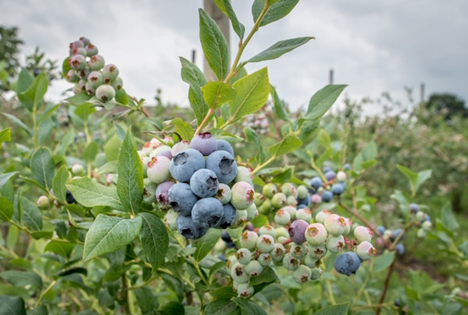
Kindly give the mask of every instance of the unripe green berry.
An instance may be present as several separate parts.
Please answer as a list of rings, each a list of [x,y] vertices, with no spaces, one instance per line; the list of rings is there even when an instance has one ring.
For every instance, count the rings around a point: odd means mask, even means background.
[[[253,203],[246,209],[247,213],[247,221],[251,221],[253,219],[258,216],[257,206]]]
[[[262,194],[267,198],[272,198],[278,191],[277,187],[273,183],[269,183],[265,185],[262,190]]]
[[[280,227],[276,228],[276,236],[277,238],[282,237],[288,238],[289,237],[289,233],[287,229],[283,227]]]
[[[343,234],[345,230],[346,224],[345,218],[335,214],[331,214],[333,215],[328,216],[325,221],[324,224],[325,227],[329,233],[335,236],[341,235]]]
[[[298,192],[296,188],[293,184],[289,183],[286,183],[282,185],[281,190],[285,195],[289,197],[289,196],[293,196],[295,198],[299,197],[298,196]]]
[[[258,234],[252,231],[244,231],[241,236],[239,240],[241,247],[246,248],[250,250],[253,250],[256,246],[258,238]]]
[[[288,253],[284,256],[283,260],[283,264],[286,269],[291,270],[296,270],[300,264],[300,262],[297,258],[293,257],[290,253]]]
[[[260,213],[265,215],[269,214],[272,210],[273,208],[270,199],[266,199],[262,205],[258,209]]]
[[[298,219],[306,221],[309,224],[312,219],[312,213],[308,208],[305,208],[297,210],[296,215],[296,219]]]
[[[281,209],[277,211],[274,219],[277,224],[280,225],[286,225],[290,222],[291,218],[290,213],[284,210],[285,209]]]
[[[250,169],[242,166],[238,166],[237,174],[234,180],[236,183],[239,182],[245,182],[249,183],[252,187],[254,186],[253,181],[253,177]]]
[[[220,182],[218,191],[214,197],[215,198],[219,200],[223,205],[229,203],[229,202],[231,199],[231,190],[229,186],[225,184],[221,183]]]
[[[309,254],[310,257],[316,260],[323,258],[326,254],[327,253],[327,249],[325,245],[312,245],[308,244],[307,246]]]
[[[263,270],[263,266],[261,265],[259,261],[255,260],[251,261],[250,261],[245,268],[245,271],[252,277],[258,276]]]
[[[323,270],[319,268],[314,268],[312,269],[311,270],[311,277],[310,279],[314,281],[315,280],[321,279],[320,278],[323,272]]]
[[[416,213],[416,219],[420,222],[424,220],[426,216],[426,214],[424,212],[420,211]]]
[[[306,255],[305,259],[304,260],[304,264],[310,268],[314,268],[316,267],[316,263],[318,260],[319,259],[315,259],[310,256],[311,255]]]
[[[85,88],[86,92],[90,95],[94,95],[95,94],[95,90],[88,81],[85,86]]]
[[[40,196],[37,201],[37,206],[41,209],[45,210],[49,208],[50,204],[48,197],[44,196]]]
[[[108,64],[106,65],[105,65],[102,71],[102,74],[104,78],[105,83],[109,83],[113,80],[114,80],[118,77],[119,71],[117,67],[113,64]]]
[[[274,261],[278,261],[283,259],[284,255],[286,254],[286,250],[284,246],[280,243],[276,243],[274,248],[272,252],[271,251],[272,258]]]
[[[255,193],[254,198],[254,202],[257,207],[260,207],[262,205],[266,198],[261,194],[259,193]]]
[[[370,242],[364,241],[359,244],[356,249],[356,252],[360,259],[363,261],[371,259],[374,254],[375,256],[376,251],[375,249]]]
[[[252,256],[250,251],[249,250],[245,248],[241,248],[236,252],[235,256],[238,262],[243,265],[247,265],[251,260]]]
[[[288,198],[287,196],[286,205],[293,206],[297,206],[297,201],[295,197],[293,196],[289,196]]]
[[[290,249],[290,254],[294,257],[300,260],[301,259],[306,256],[308,252],[306,247],[303,245],[297,244],[293,244]]]
[[[72,69],[68,71],[66,75],[66,80],[71,83],[77,83],[79,81],[79,77],[75,70]]]
[[[123,85],[123,81],[121,77],[117,77],[116,79],[111,81],[111,84],[113,88],[117,91],[120,91],[118,90],[122,89]]]
[[[104,83],[104,79],[102,75],[99,71],[93,71],[91,72],[90,72],[87,78],[89,83],[93,88],[97,88]]]
[[[89,67],[92,71],[97,71],[101,70],[104,66],[105,65],[105,61],[103,57],[99,55],[95,55],[91,57],[88,63]]]
[[[172,230],[177,230],[177,226],[176,222],[179,214],[172,210],[174,209],[169,209],[166,214],[165,217],[165,222],[169,227]]]
[[[323,224],[325,223],[326,218],[332,214],[329,210],[324,210],[317,213],[316,218],[316,222]]]
[[[344,239],[342,235],[338,236],[336,236],[330,235],[326,243],[327,250],[333,253],[337,253],[341,251],[345,248],[345,243]]]
[[[243,284],[239,284],[237,287],[238,296],[246,299],[250,297],[254,294],[254,288],[247,283],[241,283]]]
[[[269,235],[275,238],[277,233],[275,229],[271,226],[269,224],[265,224],[264,226],[259,229],[259,234],[262,235]]]
[[[273,195],[271,201],[272,206],[276,208],[280,208],[286,205],[287,198],[285,194],[283,193],[277,193]]]
[[[246,271],[244,266],[237,262],[232,266],[231,271],[231,276],[233,280],[238,282],[240,284],[246,283],[250,280],[250,276]]]
[[[307,242],[312,245],[323,245],[327,239],[328,235],[328,233],[325,227],[320,223],[313,223],[308,226],[306,230],[305,235]]]
[[[80,164],[74,164],[72,167],[72,173],[76,176],[82,176],[84,173],[84,167]]]
[[[274,248],[274,244],[275,244],[274,238],[270,235],[260,235],[257,240],[257,242],[256,244],[258,249],[263,253],[267,253],[271,252]]]
[[[358,226],[354,231],[354,235],[359,242],[363,242],[366,241],[371,242],[372,237],[373,235],[373,233],[371,229],[363,226]]]
[[[112,100],[115,96],[115,91],[112,86],[105,84],[103,84],[96,89],[96,96],[100,101],[105,102]]]
[[[309,193],[307,187],[303,185],[300,185],[297,190],[298,192],[298,198],[301,199],[306,198]]]
[[[304,283],[309,281],[311,276],[311,272],[310,268],[304,265],[299,265],[298,267],[292,274],[293,279],[298,283]]]
[[[431,221],[426,221],[422,223],[421,228],[425,231],[427,232],[428,231],[431,229],[432,229],[432,225]]]
[[[286,207],[281,208],[286,211],[290,214],[291,220],[295,220],[296,218],[296,213],[297,211],[295,207],[289,206],[284,206]]]
[[[257,260],[259,261],[262,266],[266,266],[265,267],[270,265],[272,261],[272,255],[269,253],[263,253],[261,254],[260,254]]]
[[[419,238],[423,238],[427,236],[427,231],[423,230],[425,229],[419,228],[421,229],[418,229],[417,233],[417,237]]]

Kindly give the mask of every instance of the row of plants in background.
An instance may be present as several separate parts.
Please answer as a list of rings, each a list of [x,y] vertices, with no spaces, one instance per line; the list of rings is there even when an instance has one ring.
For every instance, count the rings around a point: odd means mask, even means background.
[[[7,113],[3,113],[15,127],[1,130],[0,137],[4,157],[0,179],[0,218],[3,222],[0,248],[2,272],[0,276],[6,283],[0,284],[1,314],[45,314],[52,313],[109,314],[117,312],[132,314],[261,314],[278,312],[299,314],[404,313],[440,312],[446,314],[461,314],[467,302],[462,290],[447,292],[447,286],[417,271],[409,271],[411,282],[397,283],[395,270],[405,263],[404,257],[417,250],[427,237],[444,251],[448,263],[463,269],[468,267],[466,245],[456,238],[459,225],[448,205],[436,212],[416,200],[419,189],[431,179],[431,170],[416,172],[402,166],[397,167],[410,184],[395,191],[381,190],[399,204],[391,220],[382,221],[378,210],[378,199],[368,194],[368,186],[382,185],[378,178],[368,178],[368,174],[377,164],[377,145],[372,140],[359,150],[347,146],[353,131],[348,121],[339,126],[322,118],[344,90],[345,85],[328,85],[312,96],[307,109],[300,113],[290,113],[269,81],[267,68],[248,74],[245,65],[275,59],[307,43],[313,37],[303,37],[280,41],[253,57],[244,58],[244,49],[259,29],[286,16],[297,4],[298,0],[255,0],[252,9],[254,27],[247,34],[228,0],[215,0],[218,6],[229,18],[240,42],[233,64],[229,64],[229,47],[217,24],[200,8],[200,39],[208,63],[217,77],[217,81],[208,81],[197,66],[181,57],[181,77],[188,85],[193,121],[170,117],[153,117],[144,100],[129,96],[123,87],[118,67],[106,63],[94,44],[87,38],[72,42],[62,70],[63,77],[75,85],[63,105],[44,102],[49,82],[45,72],[36,75],[25,69],[19,73],[15,90],[22,109],[21,119]],[[461,272],[451,279],[450,289],[467,279]],[[26,135],[21,142],[12,140],[18,134]],[[137,121],[133,127],[126,123]],[[331,140],[339,133],[338,141]]]

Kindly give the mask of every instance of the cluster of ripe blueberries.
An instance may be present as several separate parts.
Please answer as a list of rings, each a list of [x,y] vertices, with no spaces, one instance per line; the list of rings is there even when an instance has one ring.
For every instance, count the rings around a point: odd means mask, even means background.
[[[85,91],[88,95],[95,96],[99,100],[103,102],[107,102],[111,100],[115,97],[116,92],[122,88],[123,82],[119,76],[119,69],[113,64],[105,64],[104,58],[98,54],[98,48],[90,42],[90,40],[82,36],[78,41],[70,42],[68,63],[71,68],[65,75],[66,80],[71,83],[75,83],[73,91],[76,95]]]
[[[232,147],[226,140],[216,140],[209,132],[196,135],[190,142],[182,141],[174,144],[171,138],[160,140],[154,138],[145,144],[139,152],[147,178],[145,178],[145,202],[157,201],[161,208],[169,208],[166,215],[167,223],[188,239],[197,239],[205,235],[210,228],[225,229],[237,221],[246,221],[258,215],[254,202],[254,189],[250,172],[247,168],[238,166],[234,158],[234,152]]]

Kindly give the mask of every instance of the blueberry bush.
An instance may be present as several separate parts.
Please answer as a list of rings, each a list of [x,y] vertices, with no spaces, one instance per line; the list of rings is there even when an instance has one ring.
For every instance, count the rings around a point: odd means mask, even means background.
[[[312,95],[307,109],[291,112],[269,80],[267,67],[249,74],[244,66],[278,58],[310,41],[313,36],[281,40],[250,58],[242,53],[259,29],[287,16],[298,0],[255,0],[252,6],[253,28],[246,31],[228,0],[214,1],[228,18],[239,40],[237,51],[231,51],[217,24],[200,8],[200,39],[206,59],[217,79],[210,82],[196,65],[180,56],[182,80],[188,84],[189,109],[180,114],[145,105],[145,100],[127,94],[118,65],[107,63],[104,49],[84,36],[69,45],[69,54],[62,63],[62,78],[71,84],[66,97],[59,105],[45,100],[51,74],[23,67],[10,88],[17,94],[13,100],[2,99],[0,186],[0,314],[401,314],[462,314],[468,305],[467,294],[468,242],[459,237],[461,228],[448,203],[436,212],[418,196],[432,176],[431,169],[413,170],[402,165],[388,171],[407,179],[398,189],[390,190],[379,178],[367,176],[379,165],[377,142],[369,141],[359,148],[350,146],[350,123],[330,115],[322,119],[346,86],[329,84]],[[443,253],[445,263],[455,270],[447,281],[411,266],[410,257],[429,243]],[[397,203],[390,216],[380,216],[379,198]],[[379,186],[382,197],[372,195],[372,186]]]

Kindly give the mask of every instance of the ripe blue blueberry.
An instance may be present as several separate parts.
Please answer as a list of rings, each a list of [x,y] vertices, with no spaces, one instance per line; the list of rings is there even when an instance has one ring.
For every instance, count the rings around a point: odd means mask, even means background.
[[[193,174],[198,170],[205,168],[205,160],[203,156],[199,151],[192,149],[188,149],[180,152],[174,155],[171,161],[170,166],[170,172],[173,177],[180,182],[184,182],[188,183]]]
[[[399,243],[395,246],[395,249],[399,256],[400,254],[400,256],[403,255],[405,252],[405,246],[403,244]]]
[[[336,174],[335,172],[330,170],[330,171],[324,173],[324,175],[328,182],[329,181],[336,179]]]
[[[201,198],[212,197],[217,193],[219,187],[219,183],[216,175],[213,171],[206,169],[200,169],[195,172],[192,176],[190,180],[190,186],[194,194]]]
[[[164,182],[159,185],[158,186],[156,190],[156,199],[161,206],[168,206],[169,204],[169,199],[168,194],[170,189],[175,183],[171,181],[168,181]]]
[[[322,169],[323,172],[325,173],[333,170],[328,166],[324,166]]]
[[[331,191],[333,194],[334,195],[341,195],[344,191],[344,185],[340,183],[339,183],[332,185]]]
[[[361,261],[359,257],[356,253],[352,252],[348,252],[341,254],[335,259],[334,266],[337,271],[342,274],[349,276],[357,271],[358,268],[360,267]]]
[[[203,198],[196,202],[192,210],[192,218],[194,222],[200,226],[207,227],[218,227],[224,215],[224,208],[220,201],[214,198]]]
[[[306,240],[305,232],[309,224],[306,221],[302,220],[297,220],[293,221],[288,230],[291,240],[297,244],[303,244]]]
[[[385,228],[384,226],[379,226],[375,229],[382,235],[384,234],[386,229]]]
[[[303,198],[298,198],[297,201],[298,206],[303,205],[306,207],[308,207],[310,203],[311,199],[310,195],[307,195]]]
[[[188,239],[196,239],[200,238],[204,235],[205,235],[208,230],[208,228],[206,227],[202,227],[195,223],[190,216],[187,216],[179,215],[176,222],[178,232],[183,236]]]
[[[412,203],[409,206],[409,208],[411,212],[412,213],[414,214],[420,211],[420,208],[418,204]]]
[[[224,140],[216,140],[217,146],[217,151],[225,151],[229,153],[234,157],[235,156],[234,153],[233,149],[230,143]]]
[[[224,230],[221,235],[221,239],[227,243],[232,242],[232,239],[229,234],[227,230]]]
[[[209,169],[215,173],[220,183],[228,184],[233,181],[237,174],[237,164],[234,159],[232,155],[226,151],[216,151],[211,153],[206,160],[206,168]]]
[[[168,197],[170,204],[174,211],[184,216],[190,216],[193,207],[198,200],[198,198],[193,193],[189,185],[184,183],[178,183],[174,185],[169,189]]]
[[[322,193],[321,197],[324,202],[330,202],[333,198],[333,193],[330,191],[326,190]]]
[[[115,91],[113,87],[107,84],[103,84],[98,87],[95,92],[96,96],[100,101],[105,102],[112,100],[115,96]]]
[[[204,132],[206,133],[199,133],[198,135],[194,136],[190,143],[190,147],[193,149],[197,150],[205,156],[209,155],[217,149],[217,144],[216,139],[208,132]]]
[[[313,177],[310,182],[310,186],[311,186],[316,189],[320,188],[321,186],[322,188],[322,179],[319,177]]]

